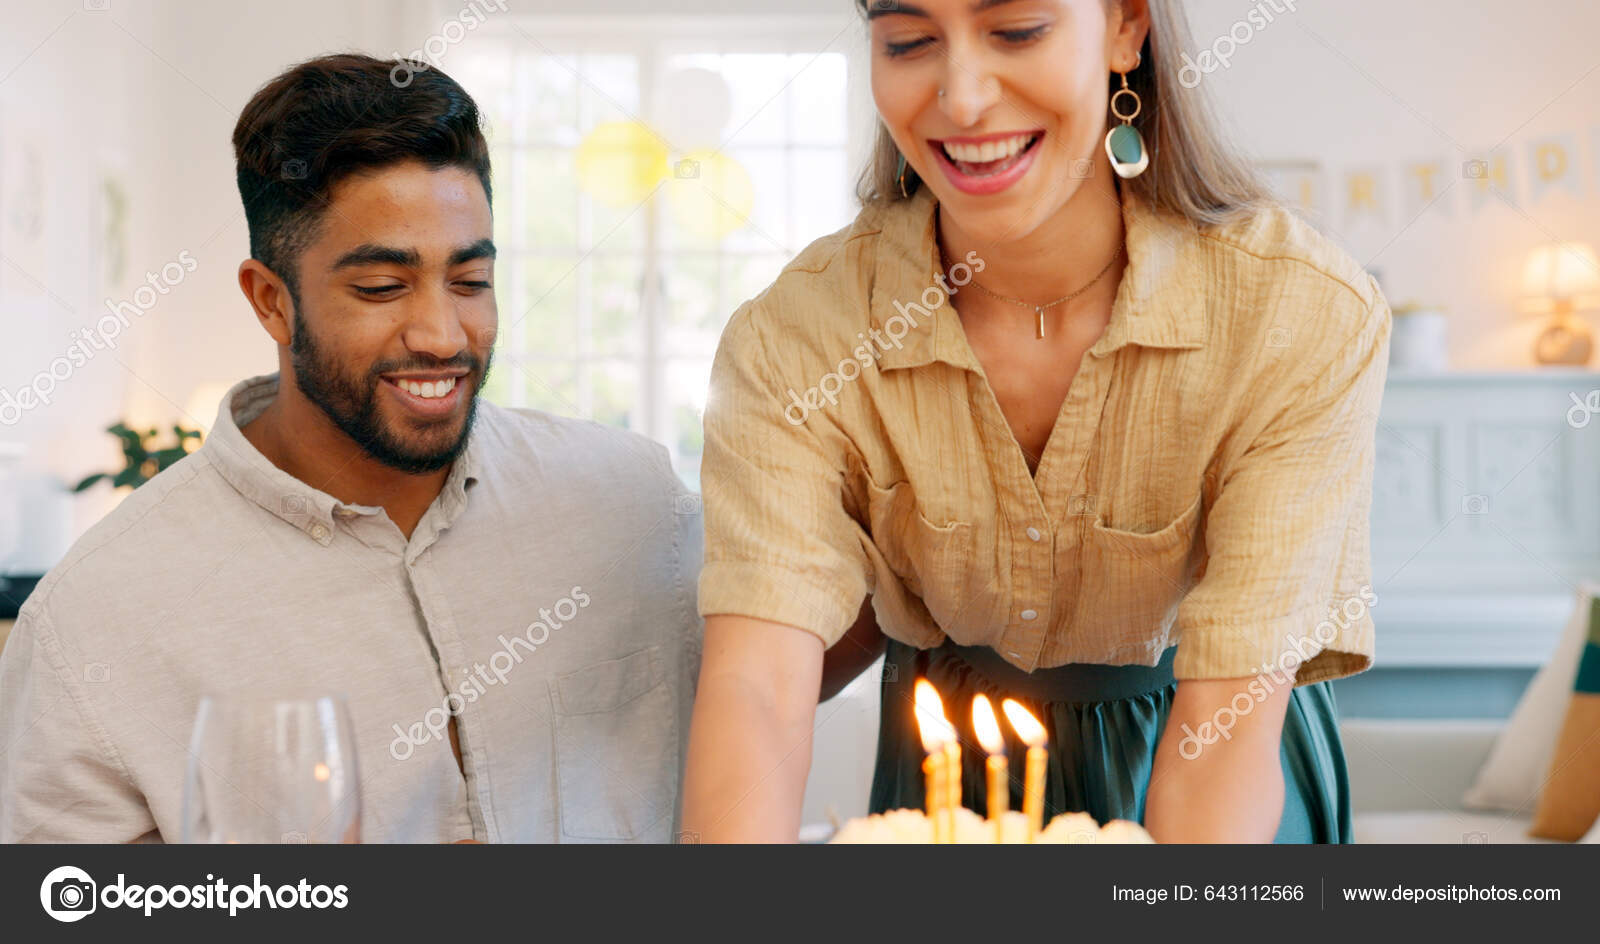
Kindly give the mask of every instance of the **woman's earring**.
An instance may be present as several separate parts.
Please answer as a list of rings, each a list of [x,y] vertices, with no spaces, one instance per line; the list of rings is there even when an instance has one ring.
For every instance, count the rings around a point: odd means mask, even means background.
[[[902,153],[897,156],[897,178],[901,194],[903,199],[909,199],[909,194],[906,185],[905,177],[907,166],[907,162]]]
[[[1139,95],[1129,88],[1126,72],[1121,74],[1121,88],[1111,95],[1110,110],[1122,123],[1112,128],[1106,135],[1104,145],[1114,170],[1122,179],[1129,179],[1142,174],[1149,164],[1149,155],[1142,135],[1131,123],[1139,115],[1142,105]],[[1131,97],[1131,111],[1125,114],[1119,109],[1119,101],[1124,96]]]

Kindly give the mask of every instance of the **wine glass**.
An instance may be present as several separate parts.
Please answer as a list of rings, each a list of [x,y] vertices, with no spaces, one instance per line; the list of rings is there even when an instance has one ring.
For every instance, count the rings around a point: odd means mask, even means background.
[[[190,843],[330,843],[359,841],[360,802],[354,731],[346,701],[339,695],[278,699],[207,695],[200,702],[191,739],[184,790],[182,842]]]

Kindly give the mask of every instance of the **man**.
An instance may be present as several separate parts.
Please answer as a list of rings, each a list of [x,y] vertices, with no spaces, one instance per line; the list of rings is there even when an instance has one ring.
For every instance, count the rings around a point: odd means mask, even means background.
[[[232,138],[251,244],[238,284],[278,351],[279,374],[244,381],[227,394],[204,446],[136,491],[81,539],[29,598],[0,661],[0,842],[178,840],[190,733],[201,695],[284,698],[309,692],[344,694],[355,725],[363,841],[669,841],[674,838],[680,767],[701,637],[693,587],[701,556],[698,500],[679,485],[661,446],[600,425],[479,403],[497,323],[488,152],[472,98],[438,70],[418,70],[404,89],[390,81],[396,63],[346,54],[307,61],[271,81],[245,107]],[[246,796],[262,784],[231,783]]]

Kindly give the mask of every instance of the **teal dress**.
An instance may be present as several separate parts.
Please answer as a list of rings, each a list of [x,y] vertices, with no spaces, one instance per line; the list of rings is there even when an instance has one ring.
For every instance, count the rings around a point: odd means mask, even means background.
[[[1148,789],[1158,743],[1166,724],[1177,687],[1171,668],[1177,647],[1169,648],[1157,666],[1069,665],[1027,673],[1009,664],[990,649],[945,644],[929,651],[890,641],[885,664],[879,744],[870,809],[924,808],[923,753],[912,706],[915,679],[926,678],[937,688],[964,744],[975,745],[970,709],[973,695],[983,692],[997,707],[1006,696],[1024,703],[1045,725],[1051,742],[1046,776],[1045,819],[1064,812],[1086,811],[1102,823],[1117,818],[1143,823]],[[1344,843],[1352,841],[1348,780],[1330,682],[1321,682],[1294,689],[1284,723],[1280,753],[1286,800],[1275,843]],[[981,814],[985,811],[983,754],[975,749],[962,750],[963,805]],[[1012,809],[1020,809],[1024,748],[1007,729]]]

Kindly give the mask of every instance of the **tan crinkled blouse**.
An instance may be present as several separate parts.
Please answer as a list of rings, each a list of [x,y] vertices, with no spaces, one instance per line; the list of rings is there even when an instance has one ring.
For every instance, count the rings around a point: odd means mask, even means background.
[[[830,646],[844,634],[869,591],[883,632],[915,646],[988,645],[1024,671],[1072,662],[1152,665],[1175,643],[1178,679],[1235,678],[1299,664],[1299,684],[1350,675],[1370,667],[1374,647],[1368,523],[1375,427],[1385,374],[1391,313],[1376,283],[1355,261],[1286,210],[1265,211],[1248,222],[1203,231],[1123,195],[1128,262],[1105,333],[1084,357],[1033,477],[951,305],[940,304],[934,204],[926,189],[909,201],[865,210],[850,227],[809,245],[767,290],[732,315],[715,360],[705,422],[706,560],[699,586],[701,614],[742,614],[809,630]]]

